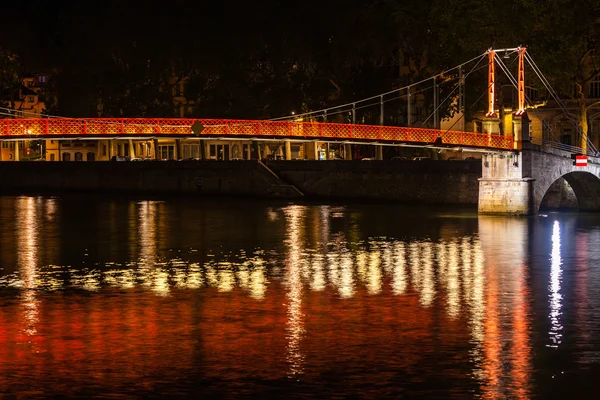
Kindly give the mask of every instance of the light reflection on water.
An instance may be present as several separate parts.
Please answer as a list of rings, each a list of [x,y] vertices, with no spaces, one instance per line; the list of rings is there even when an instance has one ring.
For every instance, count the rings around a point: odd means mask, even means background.
[[[406,215],[407,226],[398,228],[398,221],[386,221],[378,210],[325,205],[290,205],[237,209],[203,203],[207,210],[198,210],[196,204],[147,201],[114,202],[98,198],[92,217],[78,221],[61,199],[20,197],[1,198],[2,244],[0,282],[0,356],[5,361],[0,368],[0,393],[13,393],[20,384],[9,376],[65,384],[59,360],[85,365],[69,384],[82,388],[92,375],[103,389],[116,392],[151,392],[167,380],[195,376],[190,383],[163,389],[168,395],[206,390],[227,394],[232,381],[259,380],[239,390],[267,394],[274,385],[261,386],[260,380],[276,380],[276,388],[287,388],[285,379],[306,384],[297,393],[374,394],[361,383],[376,381],[380,396],[406,392],[423,395],[434,393],[419,383],[425,378],[442,393],[473,394],[486,398],[524,398],[543,389],[538,385],[555,372],[534,377],[534,348],[542,335],[537,325],[549,327],[552,348],[561,345],[565,320],[560,225],[558,220],[536,230],[550,248],[549,264],[530,265],[535,258],[528,245],[541,239],[532,236],[532,220],[490,217],[468,218],[415,217]],[[537,292],[545,287],[535,277],[545,270],[549,303],[537,302]],[[531,309],[548,311],[549,320],[533,320],[544,314]],[[584,322],[588,329],[600,331],[599,326]]]
[[[562,274],[561,267],[562,262],[561,257],[560,234],[560,226],[559,221],[555,221],[553,227],[552,242],[551,265],[550,282],[549,286],[550,310],[550,315],[551,327],[550,334],[551,344],[548,346],[556,348],[562,343],[562,327],[560,321],[561,310],[562,306],[561,283],[561,278]]]

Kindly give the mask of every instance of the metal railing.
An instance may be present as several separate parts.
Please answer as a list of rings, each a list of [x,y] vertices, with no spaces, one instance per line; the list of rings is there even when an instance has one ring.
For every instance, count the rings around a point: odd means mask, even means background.
[[[575,154],[585,154],[589,156],[598,157],[591,149],[586,149],[585,153],[581,147],[574,146],[562,143],[548,140],[540,138],[531,138],[531,143],[542,146],[543,147],[552,148],[564,151]]]
[[[422,128],[389,126],[290,121],[269,121],[247,120],[144,118],[98,118],[76,119],[52,118],[48,119],[0,119],[0,139],[36,138],[101,137],[163,137],[167,136],[194,137],[190,126],[197,122],[201,122],[204,128],[199,137],[228,137],[299,139],[317,139],[337,141],[361,141],[367,143],[412,143],[511,150],[513,146],[513,137],[509,136]]]

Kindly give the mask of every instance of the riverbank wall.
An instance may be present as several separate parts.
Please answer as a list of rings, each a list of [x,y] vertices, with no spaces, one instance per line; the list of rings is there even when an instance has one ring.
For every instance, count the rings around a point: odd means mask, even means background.
[[[260,162],[252,161],[180,161],[108,162],[0,162],[0,192],[40,193],[49,192],[121,192],[135,194],[159,194],[163,193],[202,196],[244,196],[274,198],[283,198],[377,200],[387,200],[410,203],[476,205],[478,200],[478,179],[481,175],[481,161],[416,161],[400,160],[378,161],[305,161],[301,160]]]

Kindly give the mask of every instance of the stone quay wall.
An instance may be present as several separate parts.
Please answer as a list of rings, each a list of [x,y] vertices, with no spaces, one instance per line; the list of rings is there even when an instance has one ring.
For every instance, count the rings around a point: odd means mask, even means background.
[[[100,162],[0,162],[0,192],[38,193],[53,192],[118,192],[136,194],[182,194],[202,196],[244,196],[274,198],[302,198],[374,200],[388,200],[429,204],[453,204],[476,205],[478,200],[479,182],[481,175],[481,161],[408,161],[400,160],[378,161],[271,161],[265,164],[252,159],[251,161],[180,161]]]

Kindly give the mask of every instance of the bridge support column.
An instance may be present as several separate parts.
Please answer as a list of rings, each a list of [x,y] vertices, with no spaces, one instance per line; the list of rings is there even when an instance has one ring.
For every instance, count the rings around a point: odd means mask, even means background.
[[[175,160],[179,160],[182,156],[182,146],[181,139],[175,139],[175,155],[174,153]]]
[[[351,160],[353,159],[352,154],[352,148],[350,144],[344,144],[344,159],[347,160]]]
[[[154,158],[155,154],[155,151],[154,140],[149,140],[149,155]]]
[[[381,145],[376,145],[376,160],[383,160],[383,146]]]
[[[159,160],[159,150],[158,139],[153,139],[153,146],[152,144],[153,150],[153,155],[155,160]]]
[[[202,160],[206,160],[207,158],[207,150],[206,146],[207,146],[206,140],[200,140],[199,145],[200,153],[200,157]]]
[[[290,141],[285,141],[284,145],[285,159],[286,160],[291,160],[291,145]]]
[[[131,158],[135,158],[136,156],[134,144],[132,139],[129,139],[128,142],[129,157]]]
[[[305,148],[306,159],[311,160],[316,160],[317,158],[317,154],[316,156],[317,150],[317,146],[315,142],[309,142],[304,144]]]
[[[117,156],[119,155],[116,148],[116,139],[111,139],[113,140],[109,140],[109,145],[111,157],[112,159],[112,156]]]
[[[482,158],[482,176],[479,180],[479,194],[478,209],[479,213],[526,215],[531,215],[537,212],[534,205],[534,178],[522,176],[529,173],[527,166],[528,160],[523,160],[522,153],[505,153],[503,154],[485,154]]]
[[[498,118],[491,117],[487,117],[483,119],[482,123],[482,127],[483,133],[488,134],[493,134],[495,135],[500,134],[500,119]]]
[[[260,142],[256,141],[253,141],[253,146],[255,147],[256,155],[258,160],[262,160],[261,147]]]
[[[530,131],[530,121],[526,113],[521,114],[523,115],[513,115],[513,121],[514,143],[514,150],[522,150],[522,142],[531,142]]]
[[[20,161],[20,155],[19,142],[21,142],[17,140],[16,142],[15,140],[15,155],[14,160],[16,161]]]

